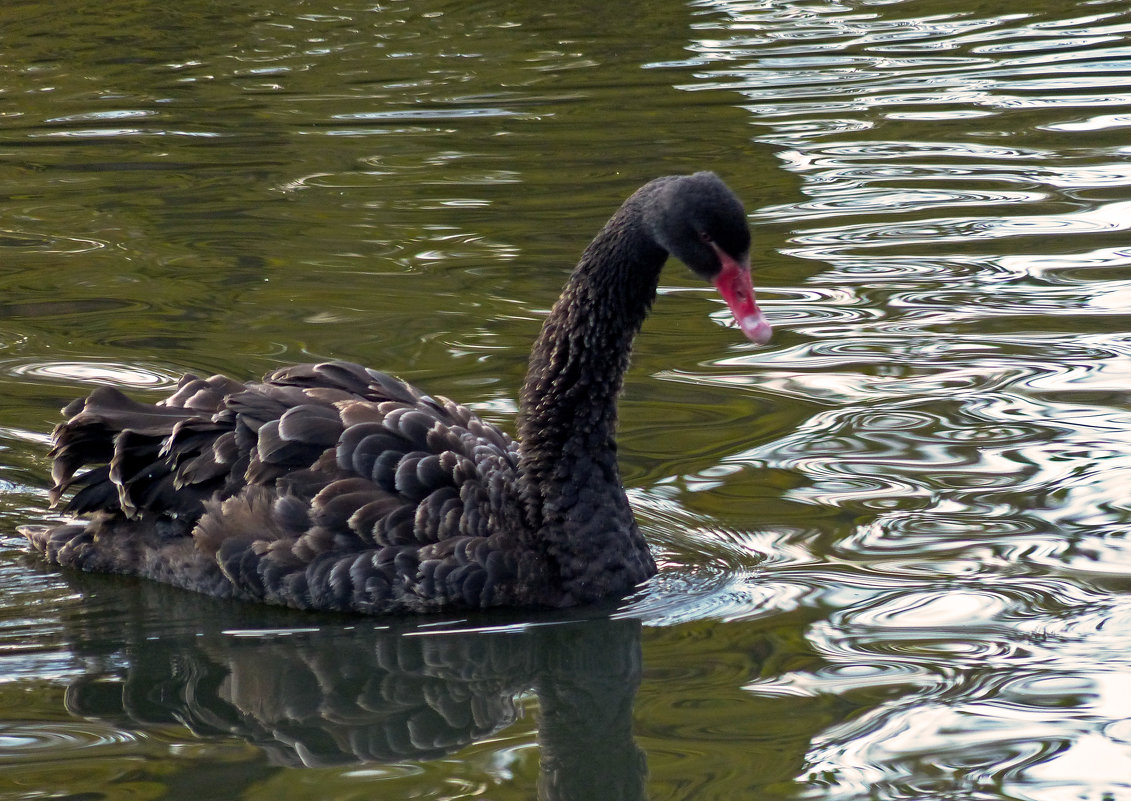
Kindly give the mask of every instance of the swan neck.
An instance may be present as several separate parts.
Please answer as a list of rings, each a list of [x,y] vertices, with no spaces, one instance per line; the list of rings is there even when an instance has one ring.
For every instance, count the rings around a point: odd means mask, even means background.
[[[546,321],[533,350],[520,402],[519,423],[523,476],[536,506],[535,523],[547,524],[556,515],[567,512],[583,494],[589,505],[611,504],[628,509],[616,462],[615,434],[618,398],[629,363],[633,341],[654,300],[661,268],[667,256],[645,226],[642,204],[632,197],[587,248]],[[587,514],[593,511],[579,508],[578,513]]]

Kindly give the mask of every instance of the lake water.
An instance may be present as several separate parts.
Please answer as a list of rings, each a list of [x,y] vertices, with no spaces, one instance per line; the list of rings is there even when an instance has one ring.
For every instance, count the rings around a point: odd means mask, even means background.
[[[0,790],[6,799],[932,799],[1084,801],[1131,798],[1131,192],[1131,15],[1125,2],[933,0],[563,3],[451,2],[76,3],[9,3],[0,10]],[[154,400],[185,371],[253,379],[282,363],[335,357],[361,361],[463,401],[510,430],[530,340],[585,243],[626,195],[656,174],[716,169],[748,204],[756,284],[777,332],[768,347],[745,343],[712,291],[673,262],[638,343],[621,410],[621,463],[630,494],[663,569],[651,586],[613,610],[399,621],[303,614],[225,603],[138,581],[49,570],[27,553],[14,527],[46,518],[48,434],[63,403],[103,382]]]

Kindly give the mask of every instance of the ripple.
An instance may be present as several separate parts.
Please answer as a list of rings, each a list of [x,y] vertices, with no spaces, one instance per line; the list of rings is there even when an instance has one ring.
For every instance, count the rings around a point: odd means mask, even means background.
[[[825,655],[837,662],[890,658],[894,653],[922,664],[932,664],[926,652],[941,648],[948,654],[946,663],[949,668],[994,666],[1007,669],[1010,659],[1023,655],[1046,657],[1071,653],[1066,643],[1083,641],[1082,630],[1063,627],[1062,620],[1079,620],[1083,614],[1095,621],[1112,618],[1110,610],[1100,594],[1076,586],[1072,581],[1061,578],[1004,577],[1000,575],[982,574],[940,585],[938,580],[923,576],[917,589],[905,578],[902,590],[885,589],[864,596],[834,614],[814,628],[811,637]],[[875,585],[883,587],[882,574],[876,574]]]
[[[788,696],[814,697],[826,694],[842,695],[863,690],[905,691],[909,688],[930,688],[940,685],[940,678],[920,667],[908,664],[884,663],[830,664],[810,672],[794,671],[769,678],[757,680],[744,685],[743,689],[755,695],[771,697]]]
[[[473,117],[507,117],[518,116],[515,111],[499,108],[481,107],[449,108],[391,110],[376,112],[362,112],[335,114],[332,119],[350,122],[355,121],[376,122],[408,120],[422,120],[426,121],[455,119]]]
[[[1125,745],[1122,726],[1106,722],[1127,717],[1127,679],[1124,667],[1098,668],[1090,650],[1098,646],[1091,632],[1109,630],[1119,638],[1108,653],[1122,653],[1122,617],[1097,598],[1062,581],[1028,580],[965,586],[947,592],[935,590],[906,594],[881,594],[814,627],[810,637],[834,663],[848,667],[847,675],[885,676],[870,665],[897,664],[909,679],[903,694],[882,703],[855,719],[833,726],[814,739],[806,761],[811,789],[854,798],[862,786],[885,793],[902,788],[905,778],[936,776],[940,768],[978,776],[978,782],[1025,782],[1052,777],[1069,782],[1081,781],[1078,759],[1092,749],[1118,757],[1115,772],[1100,771],[1101,781],[1123,773],[1128,751],[1111,747]],[[811,691],[850,693],[856,688],[840,681],[841,671],[830,671],[831,682],[819,684],[820,672],[800,680]],[[1062,625],[1088,616],[1097,629]],[[907,667],[919,664],[921,670],[943,672],[933,678]]]
[[[793,582],[776,581],[764,572],[769,565],[797,565],[813,562],[814,556],[800,543],[791,546],[784,542],[780,532],[756,532],[721,529],[708,518],[692,513],[664,496],[671,486],[656,488],[649,492],[631,491],[630,496],[637,516],[650,541],[658,547],[657,560],[661,572],[648,585],[646,591],[623,608],[619,614],[643,620],[650,625],[665,626],[706,619],[727,620],[752,620],[795,608],[808,589]]]
[[[1058,542],[1059,547],[1029,550],[1017,556],[1039,565],[1067,570],[1080,575],[1115,578],[1131,578],[1131,542],[1127,542],[1126,509],[1119,509],[1108,513],[1099,521],[1094,520],[1094,514],[1087,517],[1069,512],[1066,516],[1078,526],[1088,519],[1086,529],[1088,536],[1067,542]],[[1119,473],[1117,481],[1124,482],[1131,473],[1126,468]],[[1106,486],[1098,494],[1105,498],[1110,489]]]
[[[69,237],[32,231],[7,229],[0,231],[0,248],[9,249],[13,252],[63,254],[81,254],[110,248],[110,243],[103,240],[87,238]]]
[[[33,723],[6,723],[0,727],[0,763],[19,764],[26,760],[53,759],[63,758],[64,753],[76,756],[94,749],[101,749],[132,745],[140,739],[140,735],[115,729],[90,721],[61,722],[53,721],[38,721]]]
[[[1021,103],[1038,107],[1055,102],[1056,98],[1026,95],[1019,98],[1016,93],[1071,89],[1089,92],[1075,102],[1105,102],[1099,89],[1119,90],[1118,72],[1110,66],[1127,48],[1099,46],[1120,41],[1122,26],[1097,26],[1097,15],[1080,15],[1054,33],[1035,27],[1025,15],[960,19],[954,16],[912,17],[896,23],[878,16],[847,14],[838,6],[806,14],[791,15],[789,11],[726,3],[735,32],[697,42],[699,67],[725,61],[729,66],[703,72],[704,82],[687,88],[725,88],[743,93],[759,116],[802,114],[816,110],[819,97],[827,114],[891,105],[907,106],[951,104],[963,107],[1011,108]],[[1058,65],[1058,78],[1050,78],[1042,67],[1053,62]],[[788,56],[807,56],[809,63],[793,64]],[[1068,37],[1061,31],[1074,28],[1076,34]]]
[[[1019,549],[1031,552],[1043,545],[1055,548],[1056,536],[1042,533],[1043,526],[1038,517],[1022,518],[1011,508],[948,508],[948,504],[925,504],[922,510],[886,510],[873,520],[860,526],[836,545],[837,552],[848,558],[885,558],[902,555],[924,566],[929,558],[933,563],[947,553],[960,561],[948,565],[948,573],[960,575],[999,569],[1011,561],[1008,557]],[[962,486],[979,490],[994,483],[986,482],[962,482]]]
[[[841,188],[835,196],[825,200],[799,204],[791,207],[790,219],[799,219],[807,212],[814,212],[814,216],[827,217],[830,212],[840,214],[851,213],[872,214],[878,211],[891,212],[905,212],[918,211],[930,208],[973,205],[989,205],[1005,203],[1036,202],[1047,197],[1044,193],[1007,191],[989,191],[895,188],[880,188],[854,189]]]
[[[1123,128],[1131,126],[1131,114],[1113,114],[1095,115],[1084,119],[1067,122],[1053,123],[1043,126],[1045,130],[1074,132],[1083,131],[1098,131]]]
[[[969,706],[922,702],[916,706],[884,707],[851,723],[824,733],[808,754],[806,769],[810,798],[905,797],[977,797],[978,788],[1020,778],[1026,770],[1051,758],[1062,746],[1062,732],[1058,726],[1037,720],[1017,721],[1001,720]],[[834,783],[823,777],[837,777]]]
[[[942,239],[953,245],[981,240],[1020,236],[1075,235],[1124,231],[1131,226],[1131,201],[1117,201],[1086,210],[1050,215],[1029,215],[996,218],[976,217],[958,217],[900,222],[890,221],[814,229],[796,237],[795,241],[803,247],[793,251],[799,253],[809,251],[809,247],[818,247],[832,244],[859,249],[881,247],[936,244]],[[824,247],[820,251],[825,259],[835,252]]]
[[[80,123],[152,118],[158,116],[158,112],[152,109],[116,109],[112,110],[102,110],[70,114],[46,119],[45,122],[49,124],[60,123]]]
[[[172,372],[143,364],[125,364],[102,362],[55,361],[30,363],[9,363],[0,365],[3,372],[16,377],[29,377],[74,383],[100,383],[137,388],[163,388],[175,386],[180,376]]]
[[[987,625],[998,620],[1008,607],[1006,599],[996,593],[984,592],[971,588],[958,589],[919,593],[906,593],[865,610],[856,610],[852,615],[852,626],[868,626],[878,629],[918,629],[933,630],[943,627],[960,625],[971,626]]]

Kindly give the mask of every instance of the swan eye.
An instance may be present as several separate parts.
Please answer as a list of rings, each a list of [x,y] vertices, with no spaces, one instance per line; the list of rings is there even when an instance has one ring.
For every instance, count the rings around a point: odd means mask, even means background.
[[[709,245],[714,243],[714,239],[709,233],[705,231],[699,232],[699,237],[702,242]]]

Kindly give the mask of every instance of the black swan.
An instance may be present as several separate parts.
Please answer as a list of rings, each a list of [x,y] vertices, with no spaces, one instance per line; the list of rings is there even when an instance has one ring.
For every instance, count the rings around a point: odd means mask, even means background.
[[[359,365],[341,362],[284,367],[257,383],[185,375],[172,395],[154,405],[137,402],[106,385],[67,406],[53,436],[52,504],[73,490],[66,510],[90,519],[56,526],[23,526],[20,531],[51,563],[90,571],[133,574],[216,596],[316,609],[378,614],[497,607],[566,607],[626,594],[657,571],[620,481],[615,444],[616,408],[633,341],[654,300],[661,268],[670,253],[718,288],[748,339],[764,344],[771,335],[750,287],[750,235],[743,205],[715,174],[702,172],[653,180],[631,195],[585,250],[533,347],[520,401],[517,442],[460,405]]]

